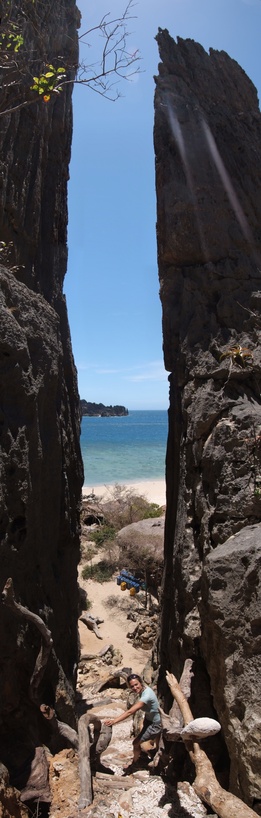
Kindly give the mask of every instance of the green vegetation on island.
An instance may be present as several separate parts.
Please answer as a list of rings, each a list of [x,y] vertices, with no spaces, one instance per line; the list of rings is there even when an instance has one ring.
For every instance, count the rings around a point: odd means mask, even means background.
[[[119,405],[113,406],[106,406],[101,403],[94,403],[81,399],[80,402],[81,414],[82,416],[97,417],[105,417],[124,416],[128,416],[128,409],[123,406]]]

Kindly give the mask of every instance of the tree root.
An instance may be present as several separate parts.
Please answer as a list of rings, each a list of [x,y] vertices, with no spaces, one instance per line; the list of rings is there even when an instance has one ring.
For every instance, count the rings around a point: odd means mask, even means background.
[[[256,818],[256,813],[236,796],[223,789],[217,781],[213,767],[206,754],[196,742],[188,741],[183,738],[184,742],[196,771],[196,778],[194,782],[193,787],[196,793],[201,800],[209,805],[220,818]],[[185,725],[194,719],[185,696],[175,676],[167,671],[166,678],[171,692],[181,711]]]

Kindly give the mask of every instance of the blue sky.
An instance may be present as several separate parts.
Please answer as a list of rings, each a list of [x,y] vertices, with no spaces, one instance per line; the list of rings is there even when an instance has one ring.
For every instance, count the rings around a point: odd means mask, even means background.
[[[69,262],[65,285],[74,356],[77,368],[80,397],[90,401],[124,405],[130,409],[164,409],[168,407],[168,375],[163,366],[161,311],[157,266],[155,177],[153,142],[153,119],[154,75],[158,73],[158,49],[154,38],[159,27],[168,29],[172,37],[192,38],[208,48],[224,50],[242,66],[261,94],[260,65],[261,0],[137,0],[133,12],[136,18],[129,22],[129,49],[140,51],[142,72],[130,82],[122,81],[118,88],[122,96],[115,103],[103,98],[86,87],[76,86],[73,93],[74,127],[69,189]],[[96,25],[107,11],[115,18],[126,8],[125,0],[78,0],[84,31]],[[94,45],[86,50],[88,60],[91,64],[100,56]]]

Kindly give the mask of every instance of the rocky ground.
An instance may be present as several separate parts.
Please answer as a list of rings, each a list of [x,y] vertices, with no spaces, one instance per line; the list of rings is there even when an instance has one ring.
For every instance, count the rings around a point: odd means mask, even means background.
[[[156,818],[200,818],[208,813],[187,782],[180,782],[177,788],[168,784],[148,766],[149,759],[144,757],[140,770],[131,775],[125,775],[124,768],[132,759],[132,718],[113,727],[112,740],[101,758],[102,765],[93,777],[93,803],[82,811],[78,809],[79,791],[78,752],[72,749],[63,750],[55,756],[49,758],[52,799],[50,818],[75,818],[81,815],[93,818],[140,818],[147,815]],[[122,593],[114,578],[110,582],[98,583],[90,579],[86,581],[82,580],[80,568],[79,580],[92,604],[88,612],[94,617],[104,621],[98,625],[98,636],[87,628],[81,618],[79,622],[81,653],[78,677],[77,700],[79,715],[86,707],[102,719],[115,716],[127,707],[128,692],[121,676],[118,687],[112,682],[103,690],[98,690],[114,672],[127,667],[140,673],[145,669],[145,678],[149,682],[150,651],[155,625],[157,603],[152,602],[152,609],[144,610],[145,596],[130,597],[129,591]],[[100,553],[94,560],[102,558]],[[135,631],[135,638],[129,635]]]

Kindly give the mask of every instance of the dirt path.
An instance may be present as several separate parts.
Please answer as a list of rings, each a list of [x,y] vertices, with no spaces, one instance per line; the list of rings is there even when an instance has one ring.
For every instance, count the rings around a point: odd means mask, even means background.
[[[79,626],[81,653],[93,653],[98,654],[100,650],[108,644],[121,651],[122,657],[122,666],[130,667],[138,673],[142,671],[149,657],[148,652],[142,649],[136,649],[127,638],[127,633],[134,631],[135,623],[127,618],[128,613],[133,610],[142,609],[138,596],[134,598],[130,596],[128,591],[122,592],[116,583],[116,579],[105,583],[100,583],[89,580],[85,581],[81,579],[80,584],[86,590],[88,598],[92,604],[90,611],[91,616],[102,618],[105,622],[99,626],[100,640],[80,621]],[[106,602],[113,597],[115,598],[114,605],[110,607]],[[122,603],[126,609],[122,610]]]

